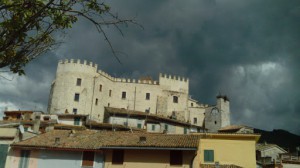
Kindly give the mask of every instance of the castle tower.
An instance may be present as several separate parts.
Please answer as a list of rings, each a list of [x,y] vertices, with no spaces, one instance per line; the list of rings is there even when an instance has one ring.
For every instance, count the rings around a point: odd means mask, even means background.
[[[79,59],[75,62],[72,58],[71,60],[59,61],[56,74],[56,77],[52,84],[51,89],[48,106],[48,112],[51,114],[63,113],[84,114],[89,114],[91,111],[93,90],[95,78],[97,74],[97,64],[93,64],[91,61],[89,64],[85,61],[82,63]]]
[[[159,98],[158,111],[164,113],[161,115],[165,115],[173,118],[179,120],[188,120],[188,118],[187,114],[188,110],[189,80],[185,78],[163,74],[159,74],[159,84],[162,90],[161,98],[160,96]]]
[[[221,115],[221,128],[227,126],[231,125],[230,124],[230,105],[229,98],[225,95],[218,95],[217,98],[217,108],[220,109]]]
[[[228,97],[224,95],[219,95],[215,98],[217,98],[217,104],[206,109],[205,110],[205,126],[208,130],[210,132],[216,132],[221,128],[230,125],[230,106]]]

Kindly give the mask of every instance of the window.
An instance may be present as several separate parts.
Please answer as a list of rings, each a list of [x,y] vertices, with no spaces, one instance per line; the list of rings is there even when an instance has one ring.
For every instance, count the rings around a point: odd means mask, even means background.
[[[182,165],[183,161],[182,157],[183,155],[182,156],[182,151],[178,150],[171,150],[170,153],[170,165]]]
[[[30,151],[28,150],[21,150],[21,156],[19,164],[19,168],[28,168],[29,161]]]
[[[149,113],[150,112],[150,108],[144,110],[146,111],[144,112]]]
[[[152,131],[155,131],[155,126],[156,125],[152,124]]]
[[[197,124],[197,118],[193,118],[193,123],[196,124]]]
[[[178,96],[173,96],[173,103],[178,103]]]
[[[73,114],[77,114],[77,108],[73,108]]]
[[[75,117],[74,120],[74,125],[80,125],[80,117]]]
[[[80,95],[79,93],[75,93],[74,100],[75,101],[77,101],[78,103]]]
[[[193,107],[193,103],[191,103],[191,107]]]
[[[88,151],[84,151],[82,155],[82,166],[89,166],[93,167],[94,165],[94,152]]]
[[[109,96],[110,98],[112,94],[112,90],[109,90]]]
[[[204,162],[214,162],[214,150],[204,150]]]
[[[165,131],[168,131],[168,126],[169,125],[165,124]]]
[[[141,129],[142,128],[142,124],[140,123],[139,123],[136,125],[138,126],[136,127]]]
[[[187,134],[187,128],[184,128],[184,134]]]
[[[98,98],[96,98],[95,103],[95,105],[98,105]]]
[[[102,85],[100,83],[99,87],[99,91],[102,92]]]
[[[123,164],[124,160],[124,150],[113,150],[112,159],[112,164]]]
[[[146,100],[150,100],[150,93],[146,93]]]
[[[76,85],[77,86],[81,86],[81,83],[82,79],[81,78],[77,78]]]
[[[126,92],[122,92],[122,99],[126,99]]]
[[[110,107],[110,103],[108,103],[108,107]]]

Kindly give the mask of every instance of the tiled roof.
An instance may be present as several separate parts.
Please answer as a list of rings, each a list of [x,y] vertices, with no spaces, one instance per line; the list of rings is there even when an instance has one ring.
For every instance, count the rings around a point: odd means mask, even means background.
[[[105,112],[110,114],[111,115],[127,116],[132,117],[146,118],[152,121],[153,123],[153,120],[165,122],[170,123],[172,123],[176,125],[192,126],[193,127],[202,128],[202,127],[195,125],[193,125],[189,123],[182,121],[171,119],[166,117],[153,114],[139,111],[130,110],[119,108],[105,107]]]
[[[104,148],[109,148],[116,147],[114,148],[131,147],[156,148],[183,148],[187,149],[194,150],[198,147],[199,139],[201,137],[194,135],[178,135],[158,134],[136,133],[123,132],[103,131],[90,130],[78,131],[73,132],[68,130],[54,130],[49,132],[48,132],[27,140],[12,144],[11,146],[16,147],[43,148],[54,148],[77,149],[88,149],[92,150]],[[141,143],[140,141],[141,135],[147,139]],[[54,141],[59,138],[59,143]]]
[[[98,129],[96,128],[100,129],[111,130],[111,131],[113,130],[117,131],[124,130],[128,131],[129,130],[142,131],[144,132],[145,130],[143,129],[131,127],[128,127],[124,125],[116,124],[104,123],[100,123],[92,121],[93,122],[89,122],[85,124],[86,127],[92,129]]]
[[[256,144],[256,150],[261,151],[266,150],[272,148],[277,148],[285,152],[288,152],[277,145],[275,144],[266,144],[262,143],[260,144]]]
[[[252,128],[247,126],[241,125],[228,125],[230,126],[223,127],[217,131],[227,131],[238,130],[242,128]]]
[[[87,128],[84,126],[71,125],[63,124],[55,124],[54,127],[54,129],[69,130],[84,130]]]
[[[58,118],[73,118],[76,117],[85,118],[89,115],[79,114],[57,114]]]

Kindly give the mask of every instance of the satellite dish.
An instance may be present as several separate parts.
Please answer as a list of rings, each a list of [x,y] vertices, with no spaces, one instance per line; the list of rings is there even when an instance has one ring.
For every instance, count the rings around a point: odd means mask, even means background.
[[[22,134],[24,133],[24,129],[23,125],[19,125],[19,129]]]

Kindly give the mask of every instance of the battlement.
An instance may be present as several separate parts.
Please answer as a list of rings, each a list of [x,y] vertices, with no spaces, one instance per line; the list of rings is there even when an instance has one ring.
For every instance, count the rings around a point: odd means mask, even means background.
[[[150,80],[140,80],[125,78],[119,78],[113,77],[107,73],[101,70],[98,70],[98,74],[99,74],[114,82],[129,83],[147,84],[154,85],[159,85],[159,82]]]
[[[75,64],[80,65],[84,65],[95,68],[96,69],[98,69],[98,64],[94,64],[93,62],[86,63],[88,62],[85,60],[83,62],[79,59],[76,60],[76,61],[73,59],[67,59],[63,60],[59,60],[59,64],[72,64],[77,65]]]
[[[189,79],[187,78],[182,77],[173,75],[174,76],[160,73],[159,76],[161,78],[170,79],[171,80],[175,80],[183,82],[189,82]]]

